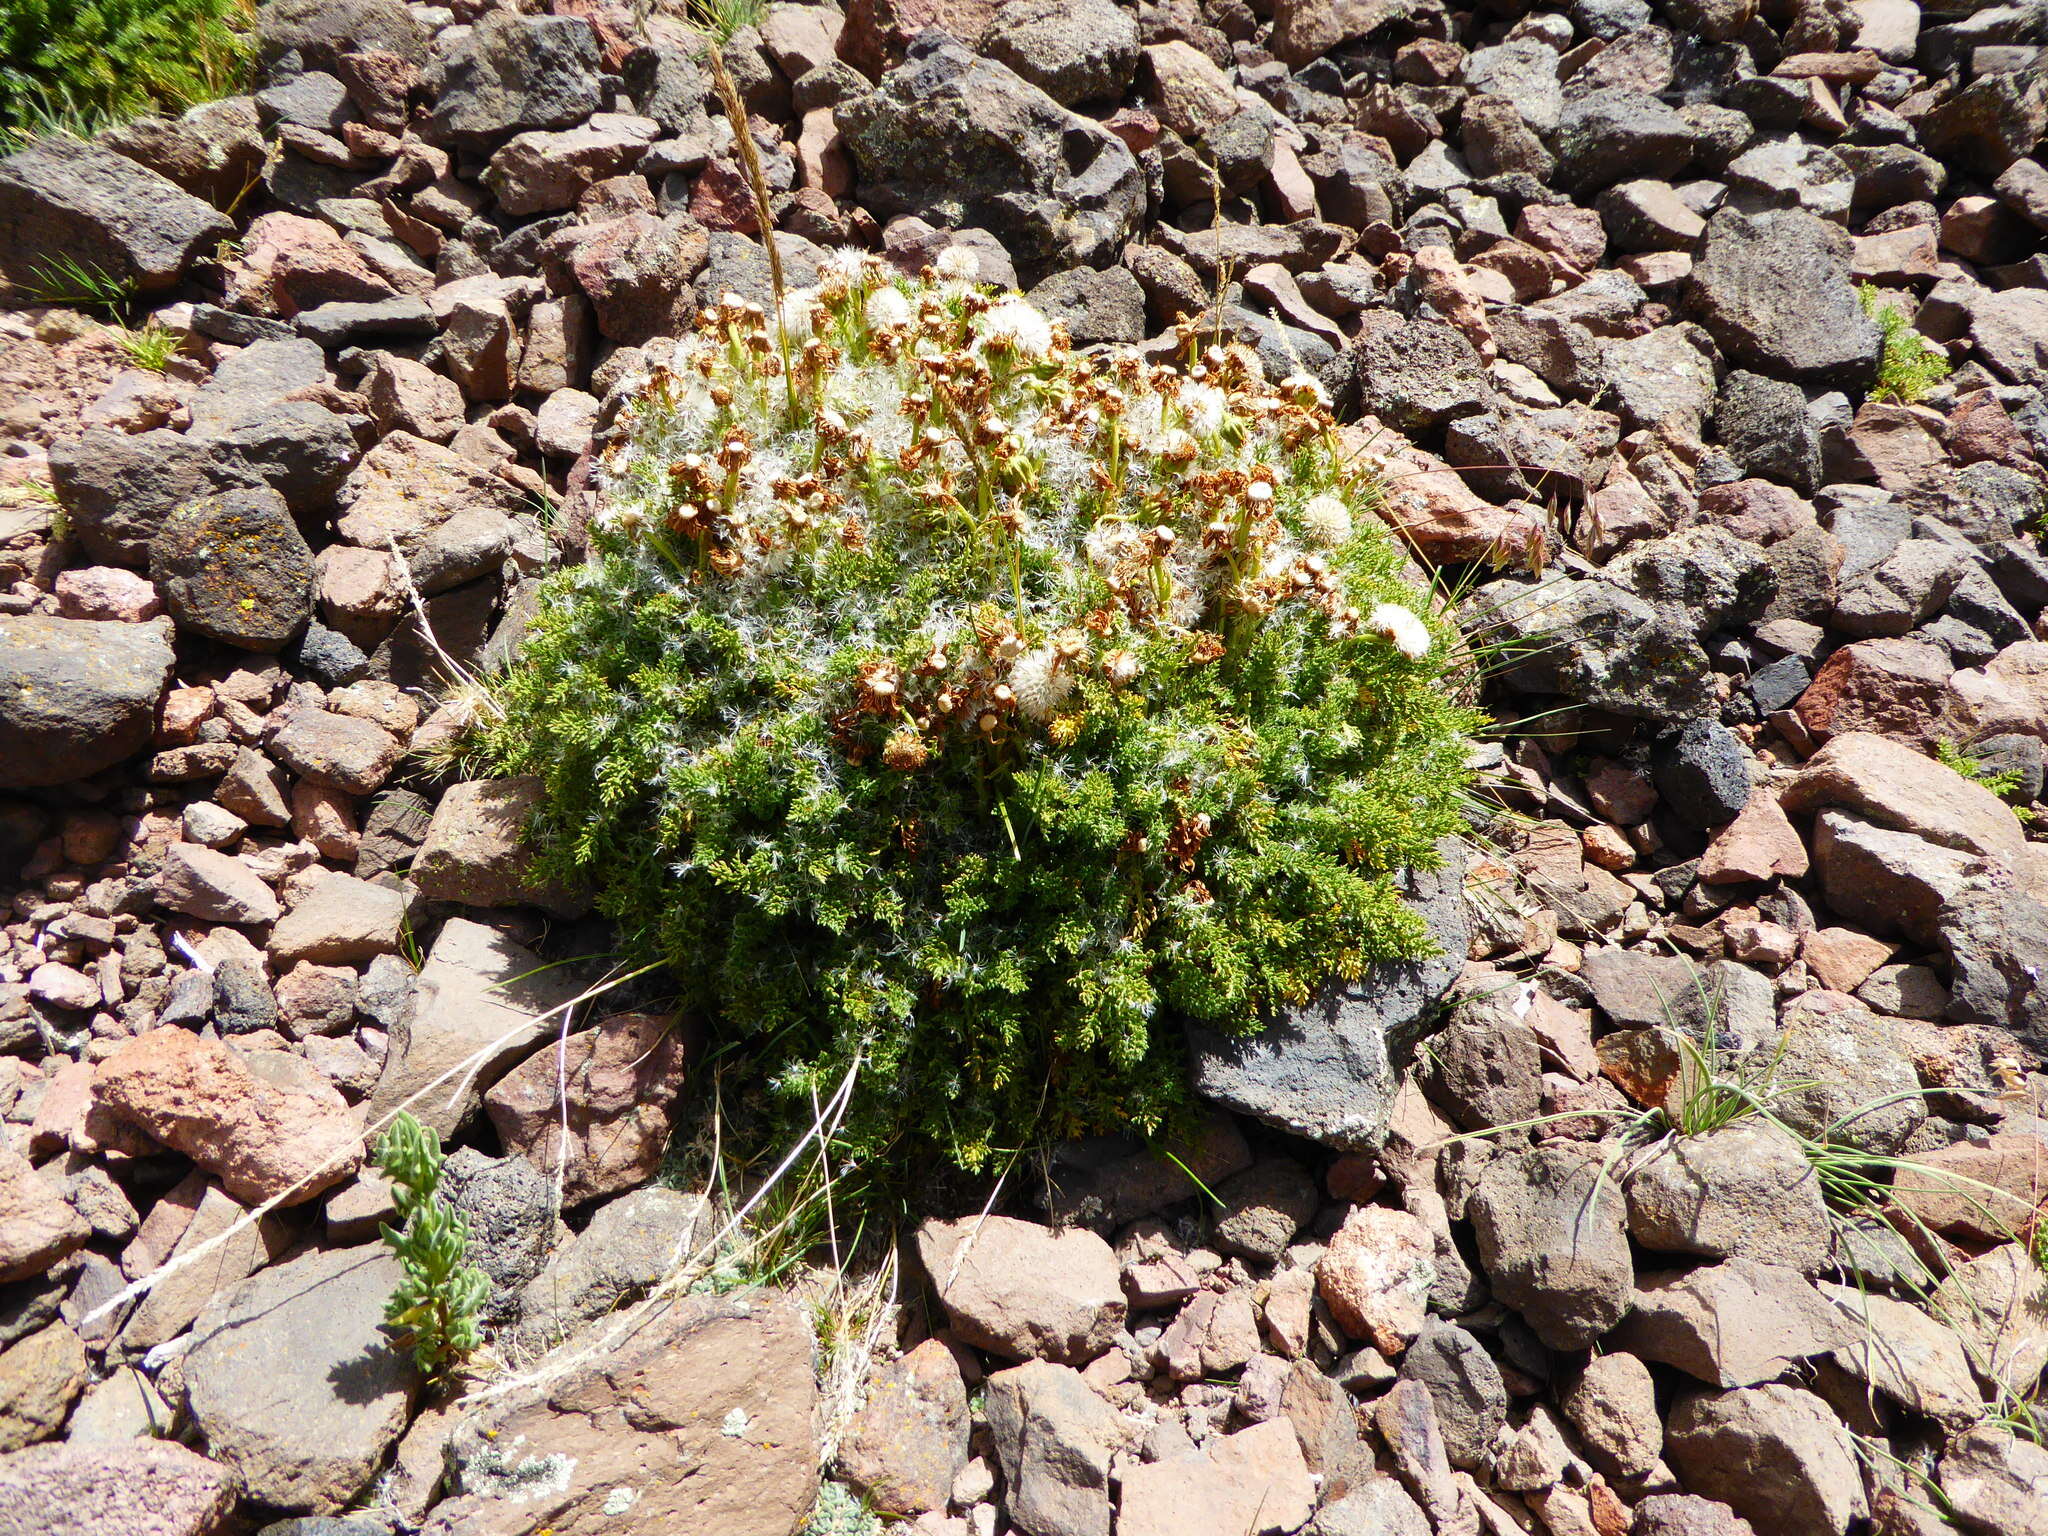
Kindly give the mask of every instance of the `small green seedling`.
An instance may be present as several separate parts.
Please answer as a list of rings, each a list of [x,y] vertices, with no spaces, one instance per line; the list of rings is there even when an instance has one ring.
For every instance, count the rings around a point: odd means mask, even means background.
[[[437,1376],[481,1346],[478,1316],[491,1288],[485,1274],[467,1261],[469,1230],[464,1215],[440,1201],[438,1187],[443,1158],[438,1134],[405,1112],[399,1113],[375,1147],[377,1167],[391,1180],[400,1226],[381,1225],[382,1236],[401,1261],[404,1275],[386,1305],[385,1320],[403,1331],[421,1371]]]

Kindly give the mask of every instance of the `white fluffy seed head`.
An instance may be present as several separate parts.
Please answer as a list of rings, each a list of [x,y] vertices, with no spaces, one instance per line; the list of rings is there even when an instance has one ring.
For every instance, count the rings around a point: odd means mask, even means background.
[[[1412,661],[1419,661],[1428,655],[1431,647],[1431,636],[1422,621],[1408,608],[1394,604],[1379,604],[1372,610],[1366,621],[1366,628],[1395,647],[1403,656]]]
[[[866,301],[865,316],[869,325],[876,329],[906,324],[912,319],[912,309],[908,298],[894,286],[885,286],[874,291]]]
[[[1041,647],[1020,656],[1013,666],[1009,682],[1019,710],[1033,720],[1044,722],[1071,694],[1074,686],[1073,678],[1060,663],[1056,651],[1050,647]]]
[[[1052,338],[1050,322],[1032,305],[1020,295],[1012,294],[998,300],[981,316],[980,331],[984,342],[1001,344],[1026,357],[1043,357],[1051,350]]]
[[[943,279],[970,282],[977,280],[981,272],[981,259],[979,253],[966,244],[956,243],[949,246],[939,254],[934,264],[935,272]]]
[[[1347,543],[1354,533],[1350,511],[1341,500],[1334,496],[1325,494],[1310,499],[1303,507],[1301,516],[1304,533],[1318,547],[1331,548]]]

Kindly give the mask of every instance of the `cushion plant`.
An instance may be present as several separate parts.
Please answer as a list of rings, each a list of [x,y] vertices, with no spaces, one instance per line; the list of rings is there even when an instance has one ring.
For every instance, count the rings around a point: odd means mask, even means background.
[[[586,882],[629,940],[667,958],[687,1004],[710,1012],[806,1114],[860,1064],[844,1137],[859,1152],[906,1136],[972,1167],[1034,1138],[1099,1128],[1158,1129],[1186,1099],[1181,1019],[1246,1033],[1333,977],[1422,952],[1429,941],[1396,882],[1460,824],[1470,712],[1457,700],[1455,637],[1433,618],[1311,380],[1267,384],[1250,352],[1185,332],[1187,367],[1152,365],[1130,351],[1082,355],[1024,297],[977,287],[958,258],[911,280],[850,252],[772,311],[728,296],[621,388],[587,560],[552,577],[485,744],[500,770],[540,774],[548,791],[534,827],[549,873]]]

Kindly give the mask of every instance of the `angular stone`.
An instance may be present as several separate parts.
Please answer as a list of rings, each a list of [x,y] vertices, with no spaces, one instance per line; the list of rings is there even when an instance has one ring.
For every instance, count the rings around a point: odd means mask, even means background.
[[[1854,1379],[1879,1391],[1914,1413],[1952,1423],[1972,1420],[1982,1411],[1982,1398],[1961,1336],[1917,1307],[1858,1287],[1822,1283],[1819,1288],[1846,1318],[1853,1332],[1850,1342],[1835,1351],[1831,1359]]]
[[[1276,1536],[1299,1529],[1315,1509],[1317,1492],[1292,1425],[1279,1418],[1212,1439],[1200,1455],[1134,1465],[1124,1473],[1117,1525],[1118,1536]]]
[[[231,221],[214,208],[136,162],[99,145],[65,134],[52,132],[0,160],[0,223],[10,234],[0,251],[0,273],[16,284],[34,285],[47,265],[62,258],[135,285],[141,293],[156,293],[175,286],[191,262],[234,231]]]
[[[274,921],[281,911],[274,893],[248,864],[233,856],[191,843],[176,843],[166,849],[157,882],[157,904],[165,909],[208,921],[241,924],[259,924]]]
[[[672,1130],[674,1105],[684,1085],[689,1044],[686,1033],[665,1015],[617,1014],[558,1045],[546,1045],[487,1090],[484,1107],[503,1145],[553,1175],[559,1169],[565,1206],[636,1187],[657,1173]],[[566,1110],[559,1101],[565,1084],[568,1097]]]
[[[712,1216],[702,1198],[655,1185],[640,1189],[598,1207],[584,1231],[558,1249],[520,1291],[517,1308],[521,1338],[544,1348],[652,1289],[695,1254],[697,1245],[715,1233]]]
[[[1476,1337],[1462,1327],[1431,1318],[1401,1359],[1401,1378],[1423,1384],[1431,1394],[1447,1457],[1453,1466],[1470,1471],[1485,1465],[1498,1435],[1506,1427],[1508,1398],[1500,1369]]]
[[[1594,1356],[1559,1394],[1559,1405],[1602,1470],[1610,1476],[1641,1477],[1658,1463],[1663,1443],[1663,1428],[1656,1401],[1656,1385],[1648,1369],[1636,1356],[1618,1350]]]
[[[1881,934],[1899,934],[1931,946],[1937,942],[1939,916],[1945,903],[1960,894],[1975,866],[1975,856],[1906,833],[1887,830],[1843,811],[1825,810],[1815,819],[1814,860],[1828,904],[1840,918]]]
[[[1041,1359],[1083,1365],[1107,1349],[1124,1320],[1125,1306],[1115,1255],[1098,1235],[1079,1229],[1058,1233],[1033,1223],[996,1215],[952,1221],[928,1221],[918,1230],[918,1257],[962,1339],[1011,1359]]]
[[[1994,1243],[2025,1229],[2048,1198],[2048,1142],[2033,1134],[2017,1133],[1994,1134],[1982,1143],[1961,1142],[1911,1156],[1895,1173],[1891,1198],[1907,1222],[1970,1243]]]
[[[509,779],[470,781],[451,786],[443,795],[412,866],[412,876],[428,898],[487,908],[533,904],[566,913],[579,909],[570,893],[534,878],[532,867],[533,854],[522,837],[525,824],[541,803],[544,788],[538,777],[524,776]]]
[[[0,1455],[55,1437],[87,1383],[87,1354],[82,1340],[72,1328],[59,1320],[0,1350]]]
[[[1698,877],[1706,885],[1768,881],[1776,878],[1799,879],[1806,874],[1810,863],[1805,844],[1785,815],[1777,793],[1765,785],[1753,790],[1742,812],[1715,835],[1700,859]]]
[[[1828,658],[1793,708],[1807,731],[1820,741],[1838,732],[1866,731],[1930,747],[1937,738],[1957,735],[1958,697],[1966,696],[1963,687],[1951,692],[1949,684],[1956,671],[1943,651],[1925,642],[1907,638],[1879,638],[1841,647]]]
[[[846,145],[860,168],[864,196],[880,212],[913,212],[935,201],[958,202],[961,223],[988,229],[1004,243],[1029,278],[1057,267],[1098,264],[1122,247],[1143,214],[1144,178],[1123,142],[1092,121],[1076,116],[999,63],[978,58],[956,42],[927,33],[909,45],[905,63],[884,77],[878,90],[836,109]]]
[[[400,945],[406,906],[404,895],[395,888],[330,872],[275,923],[268,946],[269,954],[280,970],[306,961],[327,964],[359,962],[397,951]]]
[[[1316,1264],[1317,1290],[1336,1322],[1349,1336],[1373,1344],[1383,1355],[1398,1355],[1423,1327],[1427,1303],[1438,1276],[1432,1236],[1422,1222],[1409,1212],[1362,1204],[1351,1211]]]
[[[244,1225],[247,1208],[196,1171],[174,1190],[175,1200],[159,1201],[123,1260],[131,1279],[163,1271],[122,1327],[117,1341],[122,1349],[148,1350],[183,1333],[211,1300],[286,1252],[293,1234],[275,1215]],[[149,1229],[160,1213],[187,1209],[185,1198],[196,1188],[199,1195],[173,1245],[155,1261],[146,1256],[158,1237]]]
[[[1469,927],[1462,894],[1466,859],[1461,847],[1448,845],[1442,868],[1410,876],[1407,893],[1419,906],[1439,954],[1422,960],[1377,966],[1356,983],[1331,986],[1318,1000],[1271,1023],[1258,1034],[1233,1039],[1211,1030],[1189,1029],[1193,1082],[1202,1096],[1295,1134],[1341,1148],[1374,1148],[1383,1137],[1395,1084],[1388,1056],[1388,1035],[1410,1030],[1438,1001],[1455,978],[1466,949]]]
[[[469,1261],[481,1269],[492,1285],[481,1314],[487,1323],[501,1324],[518,1318],[523,1291],[541,1270],[563,1234],[551,1180],[520,1155],[490,1158],[472,1147],[459,1147],[444,1159],[440,1189],[443,1199],[469,1223]],[[354,1185],[331,1198],[326,1208],[331,1235],[345,1223],[362,1226],[358,1240],[377,1234],[376,1220],[391,1220],[394,1206],[390,1183],[376,1172],[366,1172]],[[593,1223],[599,1230],[595,1243],[620,1234],[612,1223]],[[563,1333],[586,1317],[578,1315],[563,1326]],[[365,1207],[373,1211],[376,1219],[365,1219]]]
[[[882,1370],[869,1387],[866,1401],[839,1436],[840,1473],[879,1511],[904,1517],[947,1508],[954,1480],[968,1461],[970,1423],[966,1390],[957,1361],[941,1341],[928,1339]]]
[[[1131,14],[1107,0],[1013,0],[1002,6],[978,42],[979,52],[1009,67],[1064,106],[1116,99],[1132,79],[1139,63],[1139,29]]]
[[[467,149],[485,149],[495,139],[521,130],[567,128],[599,109],[603,99],[599,81],[600,56],[596,33],[581,16],[529,17],[500,12],[486,15],[462,40],[428,63],[427,84],[434,107],[434,125],[441,135]]]
[[[339,1513],[372,1478],[405,1424],[420,1383],[411,1359],[393,1343],[382,1321],[383,1304],[402,1274],[397,1259],[381,1244],[312,1253],[280,1267],[262,1271],[213,1302],[196,1323],[184,1373],[189,1410],[212,1455],[240,1474],[249,1496],[275,1508],[304,1513]]]
[[[68,1254],[83,1246],[92,1236],[92,1228],[63,1196],[57,1184],[39,1173],[11,1143],[0,1143],[0,1283],[38,1276]]]
[[[2048,1275],[2031,1259],[2024,1244],[2011,1241],[1956,1267],[1933,1288],[1928,1306],[1948,1321],[1967,1342],[1974,1362],[1986,1377],[2018,1392],[2032,1389],[2048,1364]]]
[[[148,742],[157,704],[170,680],[173,661],[168,623],[130,624],[27,615],[0,616],[0,789],[42,787],[91,776],[141,749]]]
[[[1979,1425],[1958,1436],[1945,1450],[1937,1472],[1941,1491],[1968,1529],[1997,1536],[2038,1530],[2048,1523],[2048,1449],[1993,1425]]]
[[[810,1328],[797,1304],[770,1295],[669,1297],[635,1318],[598,1325],[610,1331],[599,1349],[561,1375],[492,1402],[457,1425],[447,1444],[451,1492],[426,1521],[425,1536],[493,1536],[550,1529],[563,1536],[658,1536],[687,1531],[719,1532],[721,1536],[788,1536],[800,1529],[817,1495],[817,1473],[813,1418],[817,1403]]]
[[[365,1155],[361,1122],[337,1091],[305,1070],[276,1083],[267,1075],[279,1064],[297,1061],[280,1053],[244,1053],[176,1027],[162,1027],[128,1039],[94,1069],[93,1098],[118,1116],[217,1175],[230,1195],[249,1204],[284,1195],[284,1205],[302,1203],[351,1175]]]
[[[1783,791],[1780,801],[1789,812],[1808,812],[1828,806],[1844,807],[1880,824],[1946,847],[1965,850],[2013,863],[2024,845],[2024,832],[2008,806],[1992,793],[1951,768],[1896,741],[1868,732],[1849,732],[1834,736]]]
[[[1008,1494],[1007,1509],[1011,1522],[1026,1536],[1109,1536],[1111,1527],[1110,1462],[1130,1433],[1118,1416],[1076,1370],[1041,1359],[990,1376],[986,1390],[987,1411]]]
[[[1723,1263],[1683,1272],[1648,1272],[1638,1279],[1632,1311],[1615,1332],[1616,1345],[1647,1360],[1674,1366],[1701,1380],[1722,1387],[1748,1387],[1780,1377],[1797,1362],[1851,1343],[1855,1332],[1849,1321],[1796,1270],[1733,1258]]]
[[[1689,1394],[1674,1407],[1667,1429],[1668,1456],[1686,1485],[1723,1501],[1761,1530],[1788,1536],[1841,1536],[1867,1509],[1857,1458],[1847,1432],[1818,1396],[1787,1386],[1772,1384],[1749,1389]]]
[[[1626,1180],[1631,1232],[1637,1242],[1652,1251],[1700,1254],[1712,1258],[1738,1257],[1815,1273],[1826,1264],[1832,1249],[1832,1229],[1814,1169],[1790,1134],[1763,1120],[1743,1120],[1705,1134],[1678,1139],[1638,1165]]]
[[[508,481],[447,449],[401,431],[384,437],[351,472],[338,498],[343,511],[335,527],[345,542],[389,553],[394,543],[418,592],[429,597],[500,569],[518,533],[514,522],[525,513],[524,493]]]
[[[1714,215],[1689,282],[1686,302],[1727,354],[1745,366],[1774,377],[1792,377],[1802,383],[1852,388],[1868,386],[1875,378],[1881,341],[1875,323],[1863,311],[1849,282],[1847,237],[1840,229],[1804,210],[1781,209],[1752,216],[1730,208]],[[1786,296],[1797,293],[1801,303],[1785,303]]]
[[[410,1010],[392,1025],[386,1063],[365,1112],[373,1122],[403,1106],[444,1136],[452,1134],[476,1107],[481,1091],[561,1027],[561,1008],[578,995],[579,987],[562,970],[543,968],[541,959],[496,930],[458,917],[444,925],[418,977]]]
[[[115,1532],[144,1536],[220,1536],[237,1501],[240,1482],[233,1471],[170,1440],[142,1439],[119,1443],[90,1441],[49,1443],[0,1457],[0,1508],[11,1536],[108,1536]]]
[[[1570,1145],[1555,1144],[1496,1158],[1483,1172],[1469,1208],[1480,1257],[1496,1297],[1522,1313],[1540,1339],[1556,1350],[1583,1348],[1613,1327],[1633,1304],[1633,1270],[1625,1228],[1625,1201],[1611,1180],[1602,1179],[1599,1155]]]
[[[357,795],[372,793],[381,786],[404,753],[403,744],[387,730],[368,720],[320,709],[298,709],[291,712],[269,742],[274,755],[300,777],[315,784]]]

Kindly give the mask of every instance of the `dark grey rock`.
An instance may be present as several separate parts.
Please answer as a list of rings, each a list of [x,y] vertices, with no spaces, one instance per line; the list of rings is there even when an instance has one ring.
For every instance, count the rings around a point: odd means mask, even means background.
[[[266,125],[286,124],[337,135],[344,125],[358,118],[342,82],[333,75],[317,70],[308,70],[256,93],[255,102]]]
[[[91,427],[81,434],[52,444],[49,455],[52,484],[80,542],[91,557],[102,562],[145,565],[150,543],[163,520],[178,506],[220,487],[221,477],[213,448],[172,430],[160,429],[132,435],[107,427]]]
[[[137,624],[25,615],[0,617],[0,789],[57,785],[94,774],[141,749],[149,740],[158,703],[170,679],[174,659],[169,621]]]
[[[332,69],[339,54],[371,50],[392,53],[415,64],[425,61],[428,40],[404,0],[265,0],[258,13],[255,35],[258,62],[266,71],[288,56],[296,56],[302,68]]]
[[[276,491],[295,514],[324,516],[360,453],[348,422],[328,408],[309,401],[281,401],[246,414],[217,439],[216,460],[222,467],[216,474],[260,481]]]
[[[1820,434],[1809,413],[1805,393],[1793,384],[1740,369],[1731,371],[1723,381],[1713,418],[1714,435],[1746,475],[1779,481],[1807,495],[1818,485],[1821,473]]]
[[[371,658],[352,640],[325,624],[315,615],[309,619],[298,640],[287,649],[287,659],[311,673],[324,687],[333,688],[346,686],[363,678],[370,670]]]
[[[1972,883],[1946,903],[1938,916],[1938,936],[1951,967],[1951,997],[1947,1012],[1952,1021],[2010,1029],[2037,1052],[2048,1046],[2048,906],[2022,891]]]
[[[1390,1036],[1398,1047],[1434,1007],[1462,967],[1469,932],[1462,891],[1465,856],[1461,847],[1445,846],[1443,869],[1414,877],[1410,888],[1442,953],[1429,959],[1379,966],[1356,983],[1332,985],[1317,1001],[1271,1022],[1259,1033],[1237,1039],[1203,1028],[1188,1031],[1194,1085],[1203,1096],[1282,1129],[1333,1146],[1370,1149],[1382,1140],[1395,1084],[1389,1053]]]
[[[425,300],[403,295],[381,300],[354,302],[336,300],[299,313],[292,322],[299,333],[332,350],[355,344],[377,345],[386,341],[432,337],[436,329],[433,313]]]
[[[223,1034],[243,1034],[275,1027],[278,1016],[276,1001],[269,984],[259,967],[247,959],[232,957],[219,963],[213,976],[214,990],[213,1020]]]
[[[1803,692],[1811,680],[1811,673],[1804,660],[1795,656],[1786,656],[1754,671],[1749,680],[1748,689],[1759,711],[1768,714],[1787,707]]]
[[[492,1292],[484,1313],[490,1322],[507,1322],[517,1311],[519,1293],[542,1269],[558,1238],[551,1181],[522,1156],[514,1155],[494,1159],[473,1148],[462,1147],[449,1154],[444,1165],[441,1188],[444,1198],[470,1222],[470,1257],[492,1282]]]
[[[1453,419],[1483,412],[1495,399],[1482,359],[1467,337],[1444,323],[1422,319],[1406,319],[1390,309],[1366,312],[1360,331],[1322,372],[1323,383],[1339,413],[1371,413],[1401,431],[1420,435]]]
[[[1553,576],[1541,582],[1504,579],[1481,589],[1473,599],[1474,612],[1484,612],[1504,642],[1523,657],[1502,667],[1499,680],[1516,691],[1559,695],[1637,718],[1667,720],[1693,717],[1706,710],[1708,659],[1698,643],[1696,626],[1683,615],[1647,601],[1604,581]]]
[[[1540,1340],[1553,1350],[1583,1349],[1611,1329],[1629,1311],[1633,1294],[1633,1265],[1627,1236],[1625,1198],[1614,1180],[1604,1175],[1601,1151],[1573,1143],[1551,1143],[1519,1154],[1507,1153],[1488,1163],[1468,1206],[1479,1255],[1496,1299],[1520,1312]]]
[[[1829,149],[1789,137],[1764,140],[1742,153],[1724,170],[1729,206],[1751,213],[1780,208],[1797,208],[1840,224],[1848,221],[1856,181],[1852,169]]]
[[[800,116],[820,107],[834,107],[871,89],[871,82],[857,70],[840,60],[834,59],[820,64],[795,80],[791,85],[792,110]]]
[[[233,224],[216,209],[129,158],[98,145],[52,133],[0,160],[0,225],[7,233],[0,245],[0,275],[33,293],[50,280],[52,264],[65,259],[152,294],[174,287],[190,263],[233,232]]]
[[[183,629],[250,650],[274,652],[299,633],[312,613],[313,556],[281,496],[267,489],[238,489],[196,499],[175,510],[158,530],[150,545],[150,574],[172,616]]]
[[[1540,1112],[1542,1058],[1536,1033],[1514,1012],[1508,994],[1476,997],[1462,1004],[1447,1025],[1433,1036],[1418,1075],[1433,1101],[1448,1111],[1461,1128],[1474,1131],[1525,1122]]]
[[[1687,168],[1692,154],[1692,131],[1676,111],[1654,97],[1631,89],[1615,88],[1588,93],[1564,104],[1552,142],[1558,158],[1558,181],[1566,190],[1582,195],[1594,193],[1618,181],[1641,179],[1671,179]]]
[[[1098,271],[1082,268],[1057,273],[1030,290],[1029,297],[1050,319],[1063,323],[1076,346],[1110,342],[1137,342],[1145,337],[1145,295],[1136,277],[1121,265]]]
[[[1001,8],[978,42],[978,52],[1008,67],[1063,106],[1117,99],[1132,80],[1139,64],[1139,29],[1133,14],[1106,0],[1012,0]]]
[[[1959,162],[1988,176],[1995,176],[2031,150],[2048,131],[2048,56],[2037,52],[2031,65],[2009,73],[1983,74],[1927,114],[1918,123],[1923,149],[1945,162]]]
[[[658,121],[667,135],[690,137],[707,132],[710,123],[708,105],[713,100],[712,83],[696,59],[680,48],[661,46],[637,47],[624,61],[621,73],[638,113]],[[868,87],[863,78],[860,89]]]
[[[1752,786],[1750,753],[1736,734],[1713,720],[1693,720],[1672,738],[1660,744],[1652,756],[1656,784],[1665,801],[1682,820],[1697,828],[1717,827],[1733,819],[1747,803]]]
[[[672,1275],[678,1259],[690,1255],[692,1242],[708,1234],[709,1211],[703,1198],[652,1184],[598,1206],[585,1230],[561,1246],[522,1291],[519,1301],[520,1333],[536,1340],[560,1337]]]
[[[224,437],[254,416],[272,410],[293,393],[326,382],[326,357],[317,342],[295,336],[283,339],[257,341],[225,358],[210,378],[190,399],[191,437],[204,439]]]
[[[257,341],[287,339],[295,333],[290,322],[223,308],[212,303],[198,303],[193,308],[192,328],[201,335],[235,346],[246,346]]]
[[[1811,384],[1866,389],[1874,380],[1882,342],[1874,322],[1862,310],[1850,281],[1846,232],[1799,208],[1750,215],[1726,208],[1712,218],[1687,289],[1686,304],[1731,360],[1758,371]]]
[[[496,140],[523,130],[567,128],[603,108],[598,42],[591,24],[578,16],[529,17],[501,11],[487,14],[447,55],[428,67],[427,82],[434,99],[433,127],[450,141],[468,149],[485,150]]]
[[[1293,1159],[1275,1158],[1263,1161],[1222,1183],[1215,1191],[1222,1204],[1212,1218],[1212,1236],[1220,1249],[1262,1263],[1275,1263],[1320,1206],[1320,1194],[1314,1179]]]
[[[1499,1368],[1480,1341],[1466,1329],[1432,1316],[1401,1359],[1400,1379],[1418,1381],[1429,1391],[1448,1458],[1454,1467],[1473,1471],[1485,1462],[1494,1437],[1507,1423],[1507,1395]]]
[[[904,63],[883,76],[878,89],[837,108],[839,126],[860,172],[863,200],[880,216],[914,212],[936,224],[984,226],[1003,241],[1028,279],[1071,266],[1107,265],[1135,230],[1145,210],[1145,179],[1129,149],[1100,125],[1076,116],[1000,63],[979,58],[944,34],[929,31],[911,42]]]

